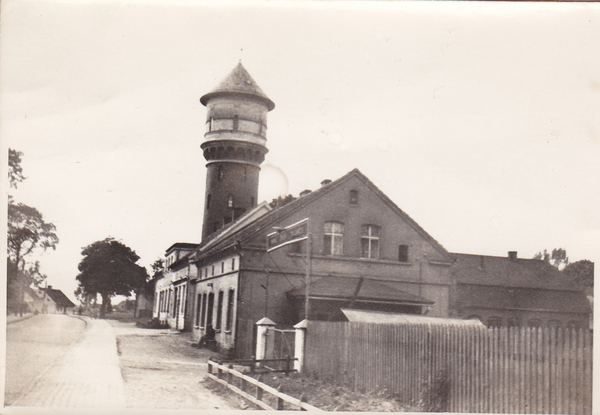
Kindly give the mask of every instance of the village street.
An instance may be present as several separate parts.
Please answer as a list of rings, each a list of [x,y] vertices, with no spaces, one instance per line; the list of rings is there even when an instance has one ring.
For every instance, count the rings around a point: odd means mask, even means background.
[[[107,409],[129,408],[210,409],[232,409],[238,407],[236,402],[217,396],[204,386],[203,380],[206,373],[206,360],[209,356],[208,352],[191,347],[184,334],[168,330],[155,330],[136,328],[134,323],[111,320],[97,320],[84,317],[48,314],[36,316],[7,325],[7,358],[5,396],[5,406],[24,407],[98,408]]]

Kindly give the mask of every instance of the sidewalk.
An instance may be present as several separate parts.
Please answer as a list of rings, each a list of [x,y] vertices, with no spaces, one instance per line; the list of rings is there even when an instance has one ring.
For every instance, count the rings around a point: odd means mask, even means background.
[[[114,330],[109,323],[103,320],[95,320],[85,317],[80,317],[88,323],[82,341],[73,346],[57,363],[51,366],[36,379],[29,391],[24,394],[13,406],[43,407],[67,407],[115,409],[125,408],[125,401],[123,381],[120,370]]]

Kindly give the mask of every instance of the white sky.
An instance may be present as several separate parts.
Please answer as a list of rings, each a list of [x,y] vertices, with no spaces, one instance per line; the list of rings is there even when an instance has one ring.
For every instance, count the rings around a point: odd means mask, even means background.
[[[240,58],[248,71],[276,105],[268,119],[268,152],[261,177],[260,200],[316,188],[324,178],[337,179],[356,166],[449,251],[502,256],[513,249],[526,258],[545,248],[565,247],[572,261],[598,257],[600,234],[600,176],[596,166],[600,150],[600,6],[589,3],[556,3],[280,2],[210,3],[195,1],[55,1],[3,0],[1,13],[0,92],[2,145],[24,152],[22,167],[27,178],[14,193],[16,200],[38,208],[56,227],[60,242],[56,250],[38,255],[49,283],[72,298],[82,246],[113,235],[141,255],[141,265],[148,266],[174,242],[200,242],[206,167],[200,148],[206,113],[198,98],[211,90],[234,68]]]

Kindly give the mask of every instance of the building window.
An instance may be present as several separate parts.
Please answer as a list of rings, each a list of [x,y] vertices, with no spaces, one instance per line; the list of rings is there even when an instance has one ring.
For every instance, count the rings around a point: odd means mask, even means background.
[[[224,262],[222,262],[221,265],[221,273],[224,273]]]
[[[501,327],[502,325],[502,318],[495,316],[493,316],[488,319],[488,323],[487,326],[490,327]]]
[[[234,300],[234,290],[230,289],[228,293],[228,297],[227,314],[225,330],[227,331],[231,331],[232,327],[233,316]]]
[[[200,294],[197,295],[196,314],[196,326],[200,326],[202,305],[202,295]]]
[[[221,328],[222,313],[223,305],[223,291],[219,291],[218,297],[217,312],[215,326],[215,330],[220,330]]]
[[[343,236],[344,224],[337,222],[326,222],[324,229],[324,255],[342,255],[343,249]]]
[[[210,293],[208,296],[208,303],[206,309],[207,310],[206,315],[206,323],[205,323],[207,328],[212,327],[213,320],[214,302],[214,293]]]
[[[236,114],[233,119],[233,130],[238,130],[239,126],[239,118]]]
[[[205,322],[207,305],[207,294],[205,293],[203,294],[202,295],[202,306],[201,317],[199,325],[203,328],[205,326]]]
[[[234,269],[235,271],[235,258],[232,258],[231,268],[233,272]]]
[[[218,180],[222,180],[223,178],[224,173],[223,172],[223,168],[224,167],[220,166],[218,168],[218,175],[217,173]]]
[[[374,259],[379,257],[379,246],[380,228],[375,225],[362,225],[361,230],[361,257]]]
[[[206,206],[207,210],[211,209],[210,208],[211,202],[211,195],[210,193],[207,197]]]
[[[211,276],[214,276],[215,274],[215,267],[216,266],[212,265]]]
[[[350,190],[349,199],[349,203],[352,205],[357,205],[358,203],[358,191],[356,190]]]
[[[233,208],[234,203],[233,202],[234,200],[233,195],[230,194],[228,197],[228,206],[229,208]]]
[[[408,245],[399,245],[398,256],[398,260],[401,262],[408,262],[409,256],[409,249]]]
[[[210,117],[209,121],[208,125],[209,123],[208,130],[209,132],[213,130],[213,117]]]

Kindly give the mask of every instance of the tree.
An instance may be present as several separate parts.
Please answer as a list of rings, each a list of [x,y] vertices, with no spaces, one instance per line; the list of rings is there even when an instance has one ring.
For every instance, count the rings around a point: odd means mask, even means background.
[[[18,305],[22,305],[24,297],[25,287],[33,283],[39,285],[47,277],[40,272],[39,261],[32,264],[27,263],[27,256],[32,253],[35,248],[41,248],[45,250],[49,248],[55,249],[59,240],[55,233],[56,227],[51,223],[45,222],[41,213],[35,208],[14,201],[12,195],[8,195],[7,227],[7,296],[11,303]],[[25,179],[21,165],[23,153],[9,148],[8,166],[8,176],[10,187],[15,188]]]
[[[555,268],[560,269],[568,264],[568,259],[567,254],[565,249],[562,248],[552,249],[552,254],[548,253],[545,248],[543,252],[537,252],[533,259],[543,260],[549,263],[555,267]]]
[[[7,240],[7,248],[9,257],[22,272],[26,267],[26,256],[30,254],[37,246],[45,250],[49,248],[55,249],[59,240],[55,233],[56,227],[51,223],[45,222],[41,213],[35,208],[9,200],[8,207]]]
[[[9,148],[9,166],[8,175],[10,187],[17,188],[17,183],[22,182],[25,178],[22,173],[21,161],[21,157],[24,153]]]
[[[80,295],[90,296],[88,295],[100,294],[102,298],[102,305],[99,316],[103,317],[111,311],[111,297],[118,295],[129,297],[133,291],[140,287],[147,281],[148,277],[146,269],[136,263],[140,258],[133,250],[111,237],[95,242],[82,249],[83,258],[78,267],[80,272],[76,278],[81,288]]]
[[[594,263],[589,260],[581,260],[569,264],[564,268],[563,273],[580,286],[585,287],[593,287],[594,283]]]

